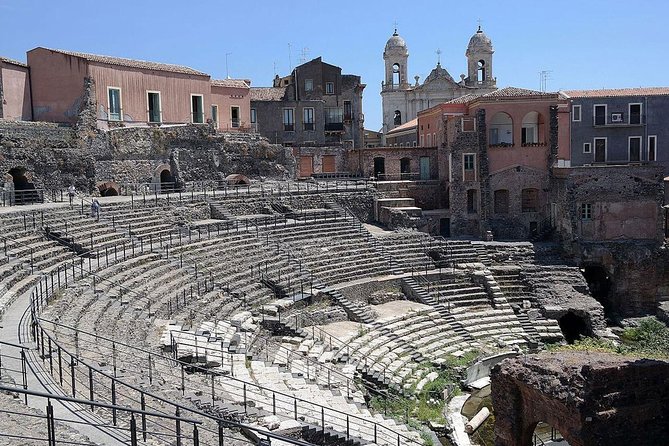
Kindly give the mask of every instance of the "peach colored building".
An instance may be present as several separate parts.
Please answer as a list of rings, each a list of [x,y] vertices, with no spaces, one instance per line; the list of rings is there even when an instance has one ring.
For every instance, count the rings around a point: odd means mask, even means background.
[[[569,111],[566,101],[558,94],[508,87],[482,95],[470,94],[420,112],[418,116],[419,145],[437,145],[439,149],[439,173],[447,198],[449,213],[444,217],[452,235],[480,237],[490,230],[495,238],[522,239],[540,235],[552,215],[548,196],[550,167],[569,161]]]
[[[30,77],[29,69],[26,64],[6,58],[0,57],[0,118],[10,120],[32,120],[31,108]]]
[[[251,129],[250,102],[250,80],[230,79],[217,80],[211,79],[211,117],[217,129],[221,131],[247,130]]]
[[[126,126],[201,124],[212,122],[221,130],[230,131],[248,129],[250,120],[249,81],[228,79],[221,81],[212,81],[209,75],[186,66],[168,64],[50,49],[39,47],[27,52],[33,86],[32,97],[35,120],[68,123],[76,122],[89,94],[92,98],[98,128],[106,129],[111,127]]]

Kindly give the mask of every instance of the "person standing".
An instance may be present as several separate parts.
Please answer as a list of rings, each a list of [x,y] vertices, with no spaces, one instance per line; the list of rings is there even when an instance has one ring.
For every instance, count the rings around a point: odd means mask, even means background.
[[[68,189],[69,202],[71,207],[72,207],[73,203],[73,201],[76,191],[74,184],[71,184]]]

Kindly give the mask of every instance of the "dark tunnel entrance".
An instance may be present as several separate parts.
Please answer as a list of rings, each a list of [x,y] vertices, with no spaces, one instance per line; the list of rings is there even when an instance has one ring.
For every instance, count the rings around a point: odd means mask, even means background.
[[[31,203],[40,201],[39,196],[35,188],[34,184],[29,181],[26,175],[26,170],[21,167],[14,167],[7,172],[12,176],[14,187],[14,204],[20,204]]]
[[[605,316],[610,319],[615,319],[616,309],[610,297],[611,283],[611,279],[605,267],[600,264],[589,264],[582,267],[581,270],[592,295],[597,301],[601,303],[604,308]]]
[[[160,189],[161,193],[166,193],[175,191],[175,185],[174,178],[171,173],[169,169],[163,169],[160,173]]]
[[[571,312],[569,312],[561,317],[558,322],[565,339],[569,344],[573,344],[576,340],[580,340],[583,336],[587,336],[591,334],[585,320],[581,317]]]

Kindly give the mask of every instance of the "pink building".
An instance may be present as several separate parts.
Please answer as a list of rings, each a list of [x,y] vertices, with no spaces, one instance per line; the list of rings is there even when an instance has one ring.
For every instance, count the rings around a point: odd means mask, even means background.
[[[217,80],[211,79],[211,118],[218,130],[223,131],[248,130],[251,128],[250,103],[250,80],[230,79]]]
[[[28,63],[30,67],[33,89],[33,99],[34,120],[69,123],[75,123],[86,99],[88,88],[94,104],[98,128],[104,129],[121,126],[168,125],[191,123],[204,124],[212,120],[222,130],[234,130],[250,123],[249,85],[247,81],[239,80],[212,81],[208,74],[183,66],[50,49],[38,47],[28,52]]]
[[[31,109],[30,78],[29,70],[26,64],[13,60],[0,57],[0,118],[10,120],[31,120],[32,116]]]

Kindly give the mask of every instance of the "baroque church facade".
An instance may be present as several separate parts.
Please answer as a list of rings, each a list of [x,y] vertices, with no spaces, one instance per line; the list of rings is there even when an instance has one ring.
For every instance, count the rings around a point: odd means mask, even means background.
[[[436,67],[432,70],[423,83],[419,83],[419,77],[415,75],[413,84],[410,83],[407,75],[409,51],[405,40],[395,31],[386,44],[383,56],[385,64],[385,77],[382,86],[383,134],[416,118],[418,112],[447,101],[472,93],[483,94],[496,90],[496,79],[493,75],[493,47],[490,39],[479,27],[477,31],[471,38],[465,54],[467,58],[467,76],[462,74],[459,81],[454,80],[447,70],[438,62]]]

